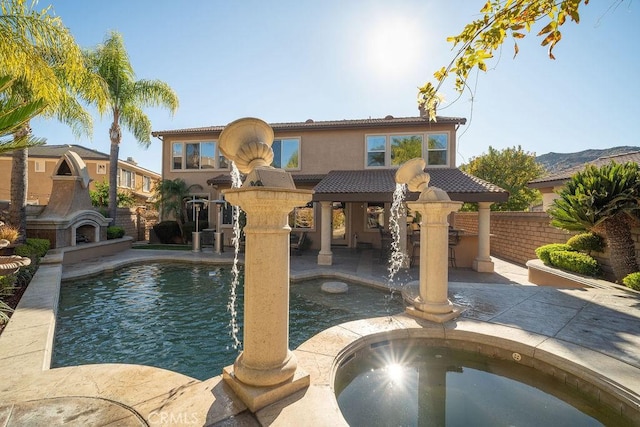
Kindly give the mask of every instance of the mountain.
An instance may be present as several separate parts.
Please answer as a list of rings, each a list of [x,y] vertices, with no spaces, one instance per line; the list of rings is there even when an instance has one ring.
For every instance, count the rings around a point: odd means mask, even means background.
[[[598,158],[632,152],[640,151],[640,147],[634,146],[620,146],[604,149],[591,149],[573,153],[556,153],[552,152],[537,156],[536,161],[546,169],[549,174],[592,161]]]

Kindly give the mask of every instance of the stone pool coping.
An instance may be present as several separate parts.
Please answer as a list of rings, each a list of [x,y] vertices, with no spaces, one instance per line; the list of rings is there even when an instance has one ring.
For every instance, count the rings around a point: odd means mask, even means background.
[[[0,390],[0,425],[29,424],[29,420],[74,421],[83,424],[111,421],[121,425],[158,425],[183,424],[206,425],[222,422],[232,425],[301,425],[328,426],[345,425],[332,389],[334,369],[342,356],[355,347],[379,340],[402,338],[424,338],[467,347],[472,350],[508,357],[514,352],[521,354],[523,361],[539,367],[554,366],[563,371],[553,371],[578,388],[594,393],[603,390],[601,397],[605,402],[613,395],[621,412],[640,412],[640,367],[574,343],[511,326],[473,319],[461,318],[442,324],[415,319],[405,314],[350,322],[327,329],[299,346],[294,352],[298,359],[298,368],[311,374],[311,386],[252,415],[223,382],[221,375],[201,381],[171,371],[145,366],[118,364],[89,365],[49,369],[59,290],[61,280],[93,274],[146,260],[202,262],[229,264],[230,258],[216,259],[187,252],[146,251],[130,250],[122,258],[105,263],[98,260],[83,261],[82,268],[64,270],[60,262],[45,258],[0,339],[0,373],[3,379]],[[360,281],[357,275],[343,273],[333,275],[325,271],[307,271],[291,279],[300,280],[319,274],[328,278]]]

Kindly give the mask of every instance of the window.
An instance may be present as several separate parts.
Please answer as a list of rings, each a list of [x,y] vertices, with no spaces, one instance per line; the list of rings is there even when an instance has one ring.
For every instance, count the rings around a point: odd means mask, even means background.
[[[374,135],[367,135],[365,139],[366,141],[366,167],[389,167],[398,166],[413,158],[421,157],[425,159],[428,166],[444,166],[448,165],[449,136],[448,132],[441,133]],[[427,144],[424,143],[426,138]]]
[[[34,168],[35,172],[40,173],[46,172],[45,171],[45,160],[35,160],[34,164]]]
[[[135,173],[131,171],[127,170],[120,169],[118,187],[127,188],[131,188],[133,189],[135,185]]]
[[[172,146],[172,152],[173,164],[172,169],[182,169],[183,149],[183,144],[181,143],[173,143]]]
[[[440,134],[428,134],[428,142],[427,165],[447,165],[448,133],[442,133]]]
[[[143,176],[143,192],[151,192],[151,178],[147,176]]]
[[[370,229],[375,229],[384,228],[385,222],[385,214],[384,203],[369,203],[365,205],[366,219],[366,228],[372,230]]]
[[[98,175],[102,175],[106,174],[106,163],[97,163],[96,168],[96,172]]]
[[[289,226],[293,229],[314,229],[314,213],[313,202],[309,202],[306,206],[300,207],[296,207],[289,215]]]
[[[367,136],[367,166],[385,166],[386,152],[386,136]]]
[[[217,169],[228,169],[229,165],[228,161],[224,157],[218,150],[217,143],[213,142],[174,142],[172,145],[172,170],[194,170]]]
[[[289,139],[278,139],[273,141],[272,147],[274,154],[274,159],[272,165],[277,168],[290,169],[299,169],[300,167],[299,151],[300,147],[300,140],[296,138],[291,138]]]

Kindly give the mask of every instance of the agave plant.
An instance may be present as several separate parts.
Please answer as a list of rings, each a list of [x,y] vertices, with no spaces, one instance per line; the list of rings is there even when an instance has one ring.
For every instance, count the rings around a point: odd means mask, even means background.
[[[619,164],[612,162],[599,168],[589,164],[584,170],[573,175],[560,192],[549,211],[552,225],[570,231],[591,231],[604,234],[610,249],[611,266],[617,282],[629,274],[639,270],[635,254],[635,246],[631,234],[631,227],[640,215],[640,167],[635,163]]]

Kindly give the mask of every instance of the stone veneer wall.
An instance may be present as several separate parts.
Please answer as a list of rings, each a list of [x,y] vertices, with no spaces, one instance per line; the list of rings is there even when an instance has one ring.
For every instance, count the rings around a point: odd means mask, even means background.
[[[134,241],[145,241],[149,240],[149,231],[158,221],[158,215],[156,211],[146,209],[142,207],[136,208],[118,208],[116,221],[116,225],[124,228],[126,236],[130,236],[133,237]]]

